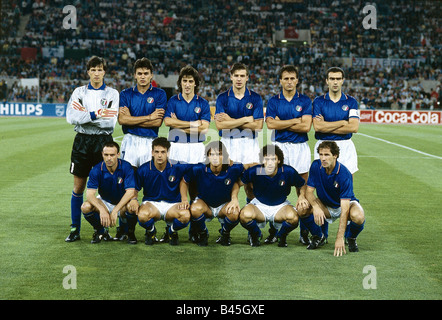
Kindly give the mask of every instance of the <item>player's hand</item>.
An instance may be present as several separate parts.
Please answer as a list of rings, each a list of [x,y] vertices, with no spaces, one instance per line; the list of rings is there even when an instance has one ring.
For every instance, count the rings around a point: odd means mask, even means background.
[[[316,116],[313,118],[319,121],[324,121],[324,117],[320,114]]]
[[[127,210],[132,213],[134,213],[138,215],[139,204],[137,199],[132,199],[127,205]]]
[[[215,115],[214,118],[217,121],[221,121],[219,122],[231,120],[231,117],[226,113],[219,113]]]
[[[297,211],[306,210],[310,207],[310,204],[308,200],[304,197],[300,196],[297,201],[296,206]]]
[[[338,239],[337,239],[335,243],[334,256],[343,256],[341,255],[346,254],[344,239],[342,238]]]
[[[85,112],[87,111],[85,107],[82,106],[79,102],[75,101],[73,101],[72,104],[72,108],[75,110]]]
[[[314,219],[315,223],[319,226],[322,226],[324,224],[325,218],[326,218],[324,212],[323,214],[322,210],[313,210]]]
[[[186,210],[190,208],[190,205],[188,201],[183,201],[178,204],[178,209],[181,210]]]
[[[114,210],[113,210],[110,215],[110,227],[114,227],[116,225],[116,221],[118,216],[118,212]]]
[[[112,109],[100,109],[99,111],[101,110],[101,117],[104,118],[112,118],[116,116],[117,116],[118,112],[117,110]]]
[[[195,121],[191,121],[190,124],[190,128],[199,128],[197,127],[201,126],[202,123],[201,120],[197,120]]]
[[[131,115],[129,108],[128,109],[125,105],[124,107],[120,107],[119,110],[120,114],[128,116],[132,116]]]
[[[151,120],[163,119],[165,113],[165,109],[160,108],[156,108],[158,109],[154,109],[156,110],[151,114],[150,115]]]
[[[109,227],[110,223],[110,216],[108,212],[104,211],[100,211],[100,222],[103,227]]]
[[[226,206],[226,212],[229,214],[234,214],[239,212],[240,210],[240,206],[238,200],[231,200]]]

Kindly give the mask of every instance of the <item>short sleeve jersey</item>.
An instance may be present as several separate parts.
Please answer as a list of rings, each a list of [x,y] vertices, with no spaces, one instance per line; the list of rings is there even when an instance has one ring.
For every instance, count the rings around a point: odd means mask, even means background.
[[[232,87],[230,89],[222,93],[217,97],[215,114],[222,113],[226,113],[232,118],[236,119],[244,117],[253,116],[254,120],[260,119],[264,119],[263,106],[263,102],[261,96],[248,88],[246,88],[244,96],[242,99],[237,99],[234,95]],[[255,137],[256,133],[249,130],[242,130],[239,129],[235,130],[220,130],[219,135],[225,138]]]
[[[268,176],[265,172],[263,165],[256,165],[244,171],[240,180],[245,184],[252,183],[255,197],[261,202],[270,206],[276,206],[286,201],[288,195],[290,194],[292,185],[300,189],[305,183],[305,181],[294,168],[288,165],[283,165],[278,169],[276,174],[272,177]]]
[[[194,121],[201,120],[209,122],[211,121],[210,105],[207,100],[197,95],[195,95],[191,101],[187,102],[183,97],[181,93],[172,97],[167,104],[167,108],[165,114],[165,118],[170,118],[173,112],[179,120],[186,121]],[[205,134],[186,134],[184,131],[170,128],[168,138],[169,141],[182,143],[195,142],[205,142]]]
[[[359,119],[359,113],[358,104],[355,98],[349,95],[342,94],[340,100],[335,103],[330,98],[328,93],[321,96],[316,97],[313,102],[313,118],[319,115],[323,116],[325,121],[331,122],[343,120],[349,120],[349,118],[355,118]],[[318,140],[347,140],[352,137],[352,133],[344,134],[340,134],[326,133],[316,132],[314,137]]]
[[[137,86],[123,90],[120,94],[120,107],[127,107],[129,110],[131,115],[137,117],[150,115],[157,109],[166,109],[167,99],[166,92],[162,89],[154,87],[151,84],[148,90],[143,94],[139,92]],[[145,137],[157,137],[159,129],[158,127],[147,128],[139,126],[132,126],[122,125],[123,133],[127,134],[128,133]]]
[[[340,207],[340,199],[358,200],[355,196],[353,190],[353,181],[351,173],[344,165],[337,161],[334,169],[330,175],[327,174],[325,168],[323,168],[319,159],[312,162],[310,170],[307,185],[316,189],[316,192],[319,199],[325,205],[334,208]]]
[[[110,173],[106,166],[104,161],[100,162],[91,169],[87,186],[88,189],[96,189],[98,192],[102,199],[114,205],[118,204],[128,189],[134,189],[135,187],[134,171],[130,163],[122,159],[118,159],[118,166],[114,173]]]
[[[190,169],[190,165],[186,164],[171,164],[169,161],[163,171],[159,171],[155,166],[153,160],[152,160],[145,163],[138,168],[135,175],[136,184],[136,188],[139,192],[143,188],[143,201],[163,201],[171,203],[176,203],[181,201],[181,197],[179,187],[180,182],[186,172]]]
[[[281,91],[278,95],[273,96],[268,102],[266,112],[266,118],[271,118],[275,119],[277,117],[281,120],[287,120],[301,117],[306,115],[312,117],[312,101],[306,96],[297,92],[290,102],[287,100]],[[300,133],[287,130],[274,130],[271,137],[272,141],[282,142],[301,143],[309,140],[307,133]]]
[[[217,175],[214,174],[210,168],[210,166],[201,163],[199,164],[193,165],[192,169],[188,171],[184,178],[186,182],[196,181],[198,198],[202,199],[206,204],[212,207],[217,207],[227,202],[231,201],[231,194],[234,183],[238,181],[244,169],[243,164],[234,164],[227,167],[227,170],[221,172]]]

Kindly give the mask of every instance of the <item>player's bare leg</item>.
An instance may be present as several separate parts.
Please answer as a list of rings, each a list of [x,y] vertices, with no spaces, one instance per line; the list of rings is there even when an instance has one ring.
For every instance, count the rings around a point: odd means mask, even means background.
[[[281,227],[276,234],[278,241],[278,247],[287,247],[287,243],[286,239],[289,233],[293,230],[298,226],[299,219],[296,209],[291,205],[286,205],[278,211],[275,215],[274,221],[278,223],[282,223]]]
[[[260,239],[262,235],[261,231],[257,223],[265,222],[265,218],[261,211],[253,204],[248,204],[241,210],[239,216],[241,224],[244,228],[248,230],[250,238],[249,238],[251,246],[260,246]]]

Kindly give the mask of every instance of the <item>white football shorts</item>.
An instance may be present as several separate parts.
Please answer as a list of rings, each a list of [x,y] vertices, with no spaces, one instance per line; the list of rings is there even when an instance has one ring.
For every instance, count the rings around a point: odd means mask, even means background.
[[[356,149],[354,144],[352,140],[348,139],[349,140],[334,140],[337,144],[340,150],[340,154],[337,160],[345,166],[352,174],[358,171],[358,162]],[[314,150],[314,160],[319,159],[319,154],[317,148],[321,142],[325,140],[318,140],[315,145]]]
[[[204,162],[205,156],[205,147],[202,142],[186,143],[179,143],[171,142],[171,145],[169,155],[169,159],[173,162],[182,162],[191,164],[195,164],[199,163]]]
[[[265,222],[259,222],[258,225],[261,229],[265,227],[267,223],[268,222],[272,223],[275,228],[278,229],[281,227],[282,223],[275,222],[274,219],[277,212],[284,207],[291,204],[290,201],[286,200],[286,201],[280,204],[275,206],[271,206],[264,204],[257,199],[255,198],[249,203],[254,205],[259,209],[266,219]]]
[[[275,146],[276,145],[283,151],[284,157],[284,163],[291,166],[296,169],[299,174],[308,173],[311,163],[311,152],[307,141],[302,143],[297,143],[285,142],[283,143],[279,142],[275,142]]]
[[[144,163],[150,161],[152,158],[152,142],[156,137],[147,137],[139,136],[128,133],[124,135],[123,140],[121,146],[121,159],[125,160],[131,163],[132,167],[140,167]]]
[[[221,137],[221,141],[225,146],[231,160],[235,162],[244,164],[259,163],[259,155],[260,151],[259,142],[257,138],[253,139],[248,137],[234,138],[235,139]]]

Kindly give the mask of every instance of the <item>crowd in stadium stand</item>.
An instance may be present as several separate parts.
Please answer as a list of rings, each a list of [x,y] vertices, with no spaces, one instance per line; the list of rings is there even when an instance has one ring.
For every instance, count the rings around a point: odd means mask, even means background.
[[[66,49],[80,49],[87,57],[94,54],[105,57],[109,64],[106,80],[119,90],[133,85],[132,65],[136,58],[147,57],[154,63],[154,74],[175,75],[188,63],[198,69],[204,81],[198,93],[213,103],[217,95],[231,85],[227,67],[237,61],[247,64],[251,72],[249,86],[261,94],[265,102],[280,90],[277,75],[278,68],[285,64],[293,64],[299,67],[300,79],[299,90],[313,98],[325,91],[324,73],[327,67],[333,65],[336,58],[372,58],[413,59],[409,62],[396,67],[379,68],[373,67],[345,67],[347,83],[345,92],[356,97],[362,108],[429,109],[436,107],[440,97],[441,65],[441,3],[436,1],[392,2],[376,1],[378,29],[364,29],[362,23],[366,15],[362,11],[367,2],[354,0],[325,0],[285,2],[266,0],[239,0],[216,1],[192,0],[135,2],[131,0],[119,1],[70,1],[58,0],[18,1],[8,0],[6,19],[2,19],[2,30],[10,30],[0,39],[0,76],[32,78],[40,78],[39,100],[43,102],[65,103],[75,87],[87,79],[84,63],[85,59],[44,57],[39,50],[35,60],[24,61],[20,55],[20,48],[62,47]],[[275,47],[272,33],[288,27],[311,30],[312,44],[288,47]],[[22,88],[17,84],[8,84],[7,101],[37,101],[37,88]],[[61,8],[72,3],[76,5],[77,29],[64,29],[61,24],[66,15]],[[22,37],[16,39],[19,18],[27,14],[31,15]],[[420,84],[424,80],[435,80],[440,84],[427,93]],[[79,39],[90,39],[88,44]]]

